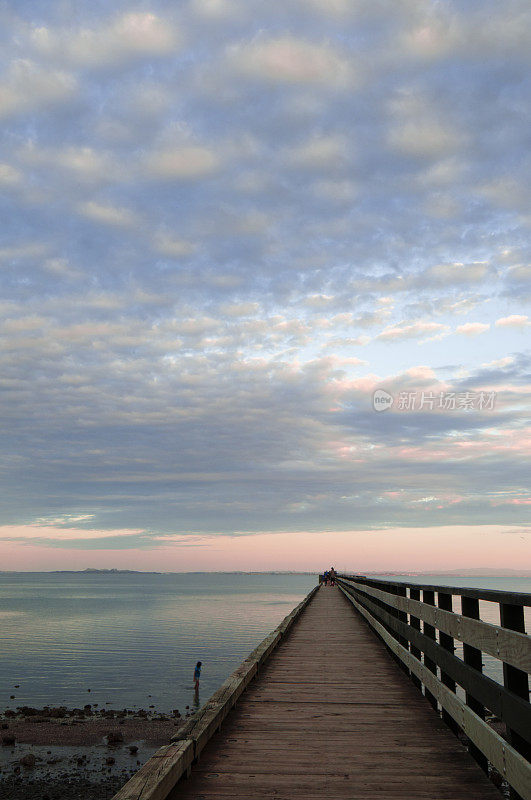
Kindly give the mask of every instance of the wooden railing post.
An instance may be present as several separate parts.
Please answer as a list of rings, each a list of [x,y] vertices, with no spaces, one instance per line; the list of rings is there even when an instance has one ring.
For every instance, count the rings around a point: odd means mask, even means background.
[[[398,584],[395,588],[395,592],[397,596],[407,597],[406,587]],[[397,615],[399,620],[407,625],[407,612],[402,611],[398,610]],[[409,648],[409,643],[407,637],[400,636],[399,639],[400,643],[407,649]]]
[[[433,590],[423,590],[423,602],[435,606],[435,594]],[[424,622],[423,625],[424,634],[431,639],[436,640],[435,627]],[[437,674],[437,666],[435,662],[424,653],[424,664],[432,673]],[[436,711],[438,710],[437,698],[429,691],[425,688],[425,696]]]
[[[453,637],[439,630],[439,640],[441,647],[453,654],[455,650]],[[452,612],[452,595],[448,593],[438,592],[438,605],[440,609]],[[443,708],[442,713],[443,720],[456,736],[459,731],[459,727],[450,714]],[[441,682],[455,693],[456,689],[456,683],[448,674],[441,670]]]
[[[377,604],[383,611],[388,613],[392,616],[397,617],[397,610],[389,606],[382,600],[377,600]],[[389,624],[384,622],[383,624],[385,628],[392,637],[398,640],[399,639],[398,635]],[[395,591],[393,584],[386,583],[381,586],[387,593],[388,592],[394,595]],[[400,660],[386,644],[389,655],[399,664]]]
[[[527,673],[503,661],[503,675],[505,688],[529,702],[529,685]],[[524,606],[500,603],[500,620],[501,626],[525,634]],[[509,743],[527,759],[531,761],[531,746],[524,738],[508,727],[507,731]],[[521,800],[521,796],[511,788],[509,796],[515,800]]]
[[[420,632],[420,619],[410,614],[410,623],[411,627]],[[420,601],[420,589],[410,587],[410,597],[411,599]],[[420,661],[421,659],[421,650],[417,647],[411,644],[411,654]],[[412,681],[420,690],[422,686],[422,681],[416,676],[411,673]]]
[[[464,662],[480,672],[483,672],[482,655],[481,650],[467,644],[463,644]],[[475,619],[479,619],[479,600],[474,598],[463,595],[461,599],[462,609],[462,615]],[[470,745],[470,752],[484,772],[488,774],[488,761],[485,755],[471,742]],[[470,694],[466,691],[466,703],[481,719],[485,719],[485,710],[483,705]]]
[[[393,583],[387,585],[388,592],[397,596],[406,596],[406,588]],[[407,613],[388,606],[387,611],[392,614],[395,618],[407,624]],[[407,649],[409,648],[409,643],[407,638],[393,631],[392,634],[401,645]],[[396,658],[397,661],[401,669],[409,676],[409,670],[400,658]]]
[[[375,588],[375,582],[367,579],[362,582],[368,587],[371,588]],[[380,600],[375,600],[376,604],[380,609],[384,610],[385,608],[385,604]],[[387,630],[387,626],[383,626],[386,627]]]

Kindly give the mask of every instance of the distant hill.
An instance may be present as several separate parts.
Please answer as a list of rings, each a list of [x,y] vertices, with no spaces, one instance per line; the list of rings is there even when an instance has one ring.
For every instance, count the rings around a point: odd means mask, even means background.
[[[531,570],[521,570],[502,568],[496,569],[486,568],[466,568],[451,570],[410,571],[404,571],[400,572],[383,570],[379,571],[364,572],[363,575],[410,576],[428,576],[483,577],[531,577]]]
[[[114,568],[110,569],[105,569],[87,568],[83,570],[56,570],[52,571],[52,574],[163,574],[159,572],[150,572],[134,570],[123,570]]]
[[[481,577],[531,577],[531,570],[527,570],[505,569],[501,568],[497,569],[489,568],[471,568],[473,569],[468,569],[444,571],[432,571],[419,574],[434,575],[450,575],[472,577],[476,576]]]

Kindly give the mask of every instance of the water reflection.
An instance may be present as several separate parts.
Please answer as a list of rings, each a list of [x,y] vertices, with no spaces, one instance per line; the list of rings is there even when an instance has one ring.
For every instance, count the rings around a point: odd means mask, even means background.
[[[209,669],[201,684],[202,696],[208,697],[252,649],[300,600],[316,583],[316,576],[178,575],[25,575],[0,575],[0,606],[6,613],[2,620],[3,645],[0,666],[0,705],[7,707],[44,704],[82,706],[87,701],[121,707],[146,707],[153,704],[159,709],[167,711],[190,704],[190,666],[200,658],[209,663]]]

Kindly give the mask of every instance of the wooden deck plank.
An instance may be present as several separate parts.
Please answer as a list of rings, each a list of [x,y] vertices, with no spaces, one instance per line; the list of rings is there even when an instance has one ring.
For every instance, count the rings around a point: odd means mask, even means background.
[[[221,732],[211,739],[193,770],[191,778],[177,785],[169,800],[220,800],[224,799],[289,800],[322,798],[324,793],[351,800],[436,800],[500,800],[500,795],[401,670],[338,589],[323,586],[283,641],[275,650],[225,721]]]

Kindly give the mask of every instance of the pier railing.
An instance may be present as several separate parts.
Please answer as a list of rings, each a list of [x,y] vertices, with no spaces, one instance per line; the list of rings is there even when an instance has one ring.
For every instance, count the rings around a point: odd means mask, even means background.
[[[470,741],[470,752],[487,773],[492,764],[510,785],[512,798],[531,798],[531,711],[528,674],[531,670],[531,638],[525,632],[524,608],[531,605],[531,595],[511,592],[374,580],[365,577],[341,575],[336,580],[342,591],[364,617],[418,687],[455,733],[463,731]],[[503,663],[503,686],[483,673],[483,653],[492,656]],[[480,599],[497,603],[500,609],[500,626],[480,619]],[[505,732],[495,730],[485,719],[487,710],[505,726]],[[456,641],[463,644],[463,659],[454,654]],[[453,599],[460,597],[460,614],[453,611]]]

